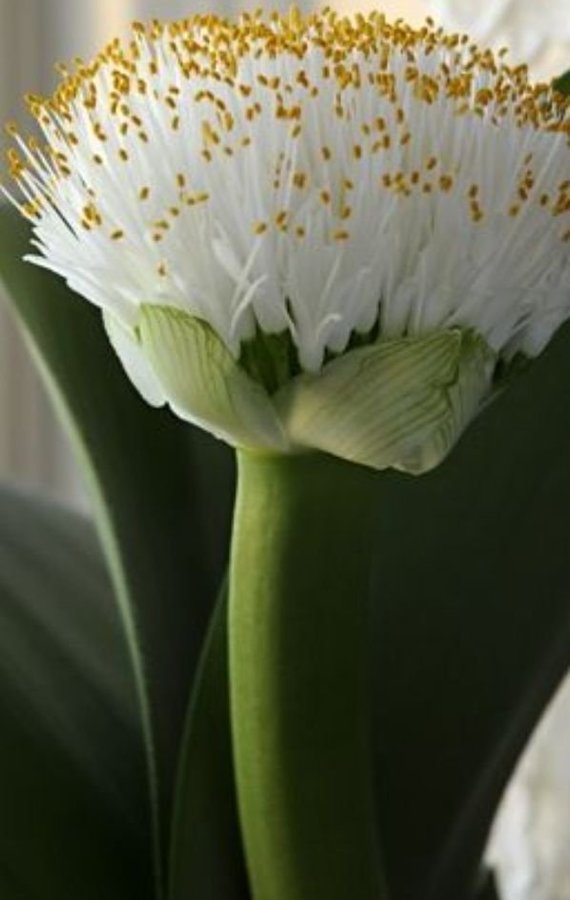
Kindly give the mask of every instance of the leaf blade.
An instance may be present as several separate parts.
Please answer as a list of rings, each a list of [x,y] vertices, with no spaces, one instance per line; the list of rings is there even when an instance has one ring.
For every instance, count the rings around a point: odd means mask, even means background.
[[[375,723],[379,801],[395,898],[451,900],[469,894],[499,799],[520,753],[569,662],[570,604],[570,571],[566,542],[570,492],[570,409],[566,399],[570,393],[570,329],[566,326],[545,352],[470,428],[444,466],[416,481],[393,473],[384,482],[380,500],[390,514],[384,519],[379,507],[378,558],[374,582],[376,715]]]
[[[145,724],[150,777],[156,797],[151,810],[155,822],[157,860],[165,858],[176,760],[189,691],[212,602],[221,579],[220,564],[228,551],[222,546],[227,532],[233,479],[232,456],[204,441],[202,436],[164,411],[148,408],[127,380],[105,334],[99,311],[72,294],[60,279],[21,260],[29,248],[30,229],[14,209],[0,205],[0,271],[32,349],[86,472],[94,503],[99,532],[112,571],[114,584],[130,645],[131,657],[138,684],[141,717]],[[209,470],[202,460],[212,454],[217,461],[216,482],[209,480],[209,503],[223,527],[217,536],[202,527],[201,507],[207,493],[192,471],[195,464],[207,476]]]
[[[9,898],[80,897],[91,900],[104,896],[112,900],[150,900],[152,884],[150,859],[142,854],[148,841],[144,755],[126,646],[116,612],[110,582],[94,535],[86,520],[8,489],[0,489],[0,716],[2,736],[0,743],[0,882]]]
[[[219,596],[205,644],[188,714],[184,739],[181,748],[173,825],[170,864],[170,900],[185,900],[192,895],[204,900],[248,900],[249,892],[239,829],[231,747],[227,647],[227,589],[225,585]]]

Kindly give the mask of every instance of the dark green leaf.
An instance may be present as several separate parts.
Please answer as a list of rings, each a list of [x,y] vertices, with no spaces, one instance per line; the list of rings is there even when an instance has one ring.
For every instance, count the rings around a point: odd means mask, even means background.
[[[221,593],[205,644],[187,721],[185,738],[182,747],[172,839],[170,883],[170,900],[188,900],[191,896],[203,900],[247,900],[249,894],[239,832],[230,744],[230,728],[228,714],[228,690],[226,592]]]
[[[128,654],[109,579],[93,531],[85,520],[38,500],[2,488],[0,500],[0,895],[7,900],[101,900],[143,900],[152,896],[144,756]]]
[[[566,326],[540,358],[473,424],[447,462],[432,473],[417,480],[393,474],[383,482],[379,515],[379,541],[374,593],[377,774],[379,805],[395,899],[454,900],[469,893],[494,812],[506,781],[540,713],[570,663],[570,559],[567,546],[570,505],[570,328]]]
[[[562,75],[556,78],[553,82],[553,88],[560,93],[566,95],[570,95],[570,70]]]
[[[500,900],[500,897],[496,879],[493,871],[489,869],[483,869],[481,872],[479,882],[473,896],[473,900]]]
[[[20,259],[29,249],[29,227],[12,208],[0,209],[0,271],[56,401],[67,422],[81,456],[95,502],[97,522],[111,566],[134,666],[149,760],[155,760],[153,781],[158,783],[154,804],[155,826],[160,817],[163,848],[166,844],[177,752],[191,681],[213,598],[219,584],[218,567],[227,530],[227,504],[231,501],[232,455],[177,421],[168,411],[149,409],[136,393],[121,368],[104,333],[99,312],[69,292],[62,281]],[[194,465],[205,471],[204,457],[214,454],[217,483],[208,475],[207,487],[197,482]],[[219,527],[217,540],[211,544],[200,505],[205,499]]]
[[[393,900],[455,900],[473,895],[483,847],[505,783],[540,714],[570,662],[570,560],[567,543],[570,508],[570,329],[567,325],[540,359],[521,375],[471,427],[445,464],[419,479],[394,473],[378,475],[379,529],[377,559],[373,590],[373,632],[378,799]],[[207,701],[196,707],[194,725],[226,743],[212,754],[208,779],[223,778],[231,765],[231,748],[222,723],[207,723]],[[225,654],[224,619],[219,618],[219,636],[211,641],[211,653]],[[222,816],[218,839],[222,847],[228,824]],[[209,661],[213,671],[224,671],[220,659]],[[218,695],[214,708],[227,717],[223,704]]]

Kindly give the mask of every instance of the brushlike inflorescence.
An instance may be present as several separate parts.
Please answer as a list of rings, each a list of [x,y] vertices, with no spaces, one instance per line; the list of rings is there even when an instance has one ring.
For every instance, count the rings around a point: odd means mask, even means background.
[[[28,105],[48,141],[25,140],[11,127],[20,148],[10,150],[10,169],[27,199],[20,206],[33,223],[39,252],[33,260],[62,274],[73,288],[135,331],[140,303],[176,306],[208,322],[235,357],[256,332],[287,332],[303,370],[318,371],[327,357],[343,352],[357,333],[390,338],[457,326],[472,328],[497,352],[537,354],[570,310],[570,250],[569,103],[546,85],[531,85],[524,67],[511,68],[464,36],[445,34],[430,21],[418,31],[400,21],[390,25],[380,13],[346,19],[327,9],[303,19],[294,8],[288,15],[243,14],[236,23],[210,15],[169,23],[134,24],[130,42],[114,41],[90,64],[77,60],[51,98],[28,97]]]

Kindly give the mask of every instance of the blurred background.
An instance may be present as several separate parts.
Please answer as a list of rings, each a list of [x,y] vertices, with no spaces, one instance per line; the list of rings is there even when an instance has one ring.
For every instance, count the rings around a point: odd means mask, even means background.
[[[563,685],[536,734],[507,793],[489,848],[489,857],[498,870],[503,900],[570,900],[570,683]],[[78,56],[89,56],[111,37],[124,32],[133,18],[174,18],[205,9],[231,15],[242,5],[236,0],[89,0],[0,0],[0,120],[21,119],[21,97],[27,91],[46,92],[55,84],[54,62]],[[38,489],[71,506],[87,509],[87,502],[75,463],[3,297],[0,299],[0,477]],[[329,4],[346,13],[371,10],[375,4],[393,18],[400,16],[418,24],[429,14],[448,29],[468,32],[482,44],[510,48],[512,60],[528,62],[534,77],[544,81],[570,68],[570,0],[378,0],[338,0]],[[271,2],[272,7],[287,9],[288,3]],[[299,2],[304,11],[312,6],[307,2]]]

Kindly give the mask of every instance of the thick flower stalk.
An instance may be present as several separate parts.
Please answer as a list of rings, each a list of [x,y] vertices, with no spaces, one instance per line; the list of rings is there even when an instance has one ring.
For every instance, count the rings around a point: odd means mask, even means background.
[[[378,899],[385,895],[373,808],[367,708],[366,592],[374,511],[371,469],[397,468],[419,474],[439,463],[493,392],[506,364],[518,356],[535,357],[570,313],[570,102],[545,85],[532,85],[524,67],[511,68],[464,36],[445,34],[430,22],[418,31],[376,13],[347,20],[326,9],[305,19],[293,8],[287,16],[245,14],[235,23],[209,15],[172,23],[134,24],[130,43],[112,42],[92,63],[77,62],[51,98],[30,97],[28,104],[46,140],[22,138],[15,127],[9,167],[24,196],[14,200],[34,225],[35,262],[62,274],[75,291],[101,308],[110,338],[130,378],[147,400],[207,429],[240,449],[240,482],[231,561],[230,666],[236,772],[245,849],[255,900]]]

